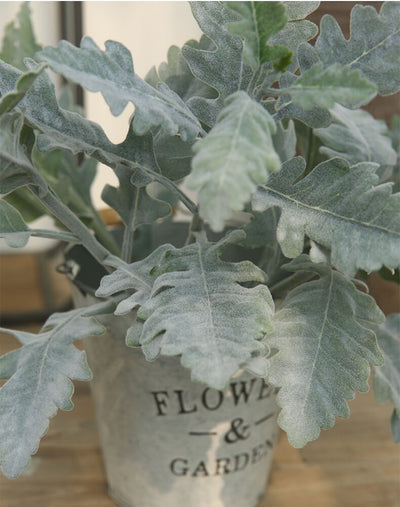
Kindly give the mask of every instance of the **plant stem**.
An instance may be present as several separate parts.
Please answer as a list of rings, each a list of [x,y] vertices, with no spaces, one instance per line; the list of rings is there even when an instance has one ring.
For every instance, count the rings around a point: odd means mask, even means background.
[[[185,246],[190,244],[194,242],[195,240],[194,232],[199,231],[202,229],[203,221],[200,217],[198,213],[195,213],[192,218],[191,225],[190,223],[189,233],[185,243]]]
[[[33,194],[40,198],[41,201],[54,216],[70,231],[76,236],[78,237],[82,244],[95,258],[100,264],[103,264],[105,259],[112,254],[102,244],[97,241],[90,231],[70,209],[60,201],[58,197],[50,190],[44,195],[40,195],[40,193],[35,186],[31,185],[28,187]]]
[[[133,247],[135,228],[136,218],[140,196],[141,189],[137,187],[136,192],[135,201],[132,213],[129,219],[129,221],[125,226],[122,248],[121,258],[126,262],[130,263],[132,259]]]
[[[39,237],[51,239],[56,239],[60,241],[64,241],[70,243],[81,243],[81,240],[74,234],[68,232],[62,231],[57,231],[38,229],[30,229],[30,235],[35,237]]]
[[[306,168],[305,175],[309,174],[313,168],[315,152],[315,138],[312,127],[309,127],[308,137],[307,156],[307,163]]]

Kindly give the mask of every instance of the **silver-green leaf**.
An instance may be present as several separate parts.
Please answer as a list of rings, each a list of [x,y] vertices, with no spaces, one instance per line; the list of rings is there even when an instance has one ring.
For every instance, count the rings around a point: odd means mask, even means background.
[[[0,118],[0,194],[8,194],[16,189],[30,184],[34,185],[43,193],[47,192],[48,185],[44,179],[36,169],[28,157],[24,146],[21,139],[21,134],[23,126],[24,120],[23,116],[15,112],[3,114]]]
[[[366,104],[376,95],[376,90],[375,86],[365,79],[358,70],[353,70],[339,64],[332,64],[331,66],[324,68],[322,62],[318,62],[309,69],[302,73],[289,88],[282,89],[282,93],[287,93],[291,98],[293,105],[309,110],[315,107],[327,108],[328,109],[332,108],[336,102],[348,108],[356,108]],[[278,110],[289,105],[286,101],[278,105]]]
[[[75,348],[72,342],[76,339],[103,333],[103,327],[90,315],[94,314],[88,309],[80,309],[61,314],[54,314],[45,324],[41,332],[37,335],[23,331],[2,329],[2,331],[13,334],[24,346],[2,357],[0,361],[0,376],[10,378],[0,389],[0,464],[5,475],[10,478],[16,478],[28,464],[31,456],[37,451],[40,439],[47,430],[50,418],[56,414],[58,408],[69,411],[73,406],[71,399],[73,392],[73,385],[70,379],[88,380],[92,377],[87,363],[85,353]]]
[[[354,398],[355,390],[368,392],[369,364],[380,365],[383,360],[371,327],[383,321],[384,317],[373,298],[357,290],[352,281],[326,264],[314,264],[304,254],[285,266],[288,271],[310,271],[318,274],[319,279],[304,283],[290,292],[273,318],[273,331],[266,334],[265,343],[277,351],[270,359],[268,382],[280,389],[277,400],[282,409],[277,423],[287,432],[289,441],[295,447],[302,447],[309,441],[319,438],[320,428],[328,429],[334,425],[335,416],[348,417],[349,409],[346,400]]]
[[[112,274],[104,276],[101,281],[99,287],[96,292],[96,297],[106,297],[127,291],[127,296],[122,298],[114,312],[118,315],[123,315],[144,304],[150,297],[157,276],[154,270],[160,264],[166,253],[174,248],[172,245],[164,244],[152,252],[149,256],[142,260],[129,264],[116,257],[112,256],[106,259],[105,263],[117,269]]]
[[[103,130],[99,125],[84,118],[79,114],[65,110],[58,103],[54,87],[46,73],[41,73],[16,108],[23,110],[23,117],[40,132],[37,143],[39,150],[47,151],[59,148],[67,149],[75,154],[82,152],[115,169],[122,163],[130,168],[144,173],[149,182],[160,174],[160,170],[155,160],[153,150],[153,140],[151,134],[138,136],[130,129],[124,142],[117,145],[110,142]],[[16,83],[22,74],[19,70],[0,61],[0,71],[3,78],[0,82],[0,94],[7,93],[14,88]],[[13,125],[7,126],[9,130],[13,130],[11,134],[7,133],[5,140],[10,151],[13,147],[8,139],[20,133],[21,124],[18,133]],[[24,157],[22,147],[17,143],[18,152],[19,164],[26,161]],[[13,188],[9,189],[10,185],[7,186],[7,192],[18,188],[19,178]],[[3,143],[2,129],[0,129],[0,142]],[[27,184],[25,177],[19,186]],[[0,192],[5,193],[1,186]],[[3,118],[10,118],[6,114]]]
[[[4,238],[7,244],[11,247],[17,248],[25,246],[29,239],[30,235],[29,229],[18,210],[12,206],[3,199],[0,199],[0,237]]]
[[[324,67],[328,67],[336,62],[346,66],[353,70],[358,68],[368,80],[376,85],[380,94],[385,95],[394,93],[400,89],[400,2],[384,2],[379,14],[372,6],[357,5],[352,9],[350,27],[351,36],[348,41],[344,36],[336,20],[331,16],[327,15],[322,18],[319,36],[315,46],[323,63]]]
[[[157,271],[159,275],[153,285],[151,296],[138,310],[138,317],[145,321],[140,339],[143,351],[149,360],[160,354],[164,355],[181,356],[181,362],[184,367],[190,368],[193,380],[202,382],[217,389],[223,388],[234,373],[254,357],[263,357],[266,351],[260,340],[269,328],[274,305],[267,287],[260,283],[253,287],[245,287],[248,282],[263,282],[265,277],[262,271],[249,261],[236,263],[224,262],[219,257],[225,245],[243,240],[244,235],[243,231],[236,231],[216,243],[210,243],[201,235],[196,236],[197,241],[190,245],[169,251]]]
[[[227,3],[217,2],[191,2],[192,13],[206,37],[203,36],[200,42],[190,41],[182,48],[182,53],[194,76],[199,80],[205,83],[216,91],[218,95],[217,98],[193,97],[188,100],[188,106],[196,113],[200,120],[209,126],[213,126],[219,112],[223,107],[224,101],[228,96],[241,89],[247,89],[253,75],[252,68],[243,61],[243,44],[240,38],[229,30],[230,24],[239,20],[237,13],[230,9]]]
[[[385,361],[383,365],[373,367],[372,385],[376,398],[379,403],[390,401],[394,407],[394,412],[392,416],[392,430],[393,436],[396,442],[400,442],[400,435],[396,429],[397,425],[396,419],[400,418],[400,341],[399,337],[400,333],[400,314],[392,314],[387,317],[385,322],[378,328],[377,333],[378,343],[382,351]]]
[[[195,155],[192,162],[192,171],[187,180],[188,189],[199,190],[199,203],[201,216],[208,221],[215,231],[222,231],[226,220],[231,216],[233,211],[241,211],[258,185],[266,182],[270,173],[278,171],[280,167],[280,159],[273,146],[272,135],[276,130],[275,122],[266,110],[254,101],[245,93],[241,91],[235,93],[226,100],[225,107],[217,118],[217,123],[205,138],[197,142],[193,148]]]
[[[314,134],[322,141],[323,145],[319,151],[330,158],[339,157],[346,159],[353,165],[364,161],[374,162],[380,165],[383,173],[387,167],[391,169],[395,164],[397,158],[395,150],[392,147],[390,138],[388,136],[388,130],[384,121],[375,119],[368,112],[361,110],[350,110],[336,103],[330,111],[333,120],[331,125],[326,128],[315,129]]]
[[[26,71],[23,73],[16,83],[14,89],[5,94],[0,96],[0,114],[11,111],[22,99],[33,84],[36,79],[43,71],[46,66],[42,65],[34,69]]]
[[[201,130],[200,123],[177,94],[170,89],[165,83],[160,83],[157,90],[135,74],[131,55],[128,49],[118,42],[108,40],[105,44],[106,50],[103,52],[90,37],[84,37],[79,49],[66,41],[61,41],[56,48],[48,47],[37,53],[37,58],[49,64],[54,71],[62,74],[68,79],[79,84],[92,92],[101,92],[114,115],[120,115],[129,101],[135,105],[135,113],[132,126],[135,133],[142,135],[148,132],[152,127],[161,125],[169,134],[174,135],[180,133],[184,139],[194,139]]]
[[[319,164],[311,173],[301,179],[306,165],[304,159],[298,157],[284,164],[278,175],[272,175],[267,184],[260,186],[253,199],[253,208],[259,212],[272,206],[278,206],[283,210],[277,229],[277,236],[284,254],[292,259],[302,253],[306,235],[319,244],[331,250],[331,263],[345,273],[353,276],[358,268],[368,272],[379,270],[383,265],[395,270],[400,264],[400,193],[392,194],[390,183],[377,185],[376,164],[368,163],[361,163],[351,167],[347,161],[337,158]]]
[[[243,61],[253,69],[253,71],[257,71],[261,64],[268,61],[278,60],[281,58],[289,59],[291,55],[286,45],[278,46],[268,45],[269,39],[286,25],[287,19],[284,5],[280,2],[233,1],[228,3],[230,8],[239,14],[240,18],[239,20],[228,25],[228,29],[242,39],[243,43]]]
[[[317,9],[320,2],[314,1],[287,1],[282,2],[286,9],[287,22],[283,28],[269,39],[269,43],[275,45],[285,45],[292,53],[292,60],[286,69],[294,72],[298,67],[297,53],[300,43],[308,41],[317,35],[318,31],[317,25],[308,20],[304,19],[312,12]]]
[[[104,188],[102,194],[102,199],[116,211],[130,230],[134,230],[139,226],[143,224],[151,223],[160,218],[165,217],[171,213],[171,208],[167,203],[151,197],[148,193],[145,187],[136,187],[131,183],[132,171],[122,165],[114,170],[119,180],[119,186],[115,187],[107,184]]]

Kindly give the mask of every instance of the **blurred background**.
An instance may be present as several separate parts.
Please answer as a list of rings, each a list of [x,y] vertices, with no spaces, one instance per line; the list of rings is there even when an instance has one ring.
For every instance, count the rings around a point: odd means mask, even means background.
[[[103,49],[106,40],[118,40],[131,51],[136,73],[143,78],[151,67],[166,60],[168,48],[172,45],[182,46],[190,38],[198,39],[201,33],[191,14],[189,3],[182,1],[131,1],[45,2],[33,1],[29,3],[34,31],[38,43],[44,46],[55,45],[62,37],[79,46],[81,38],[88,35]],[[43,317],[55,309],[62,308],[67,304],[67,288],[62,276],[54,273],[54,250],[58,248],[55,241],[32,237],[23,251],[8,248],[0,240],[0,314],[3,319],[20,322],[21,316],[19,309],[23,309],[26,320],[36,316]],[[126,134],[130,117],[135,109],[131,103],[119,117],[112,116],[100,93],[91,93],[75,88],[75,100],[83,107],[88,118],[99,123],[114,143],[122,142]],[[326,12],[333,13],[341,25],[345,35],[349,36],[349,17],[352,7],[357,3],[372,5],[379,10],[382,2],[325,2],[309,18],[317,24]],[[392,115],[400,112],[400,94],[387,97],[380,97],[368,105],[368,110],[376,116],[389,122]],[[105,208],[100,196],[105,183],[113,184],[117,181],[111,169],[101,165],[92,190],[93,201],[98,208]],[[16,18],[23,2],[15,1],[0,1],[0,40],[3,39],[5,27]],[[51,219],[45,217],[38,220],[47,222],[34,225],[38,227],[51,227]],[[20,279],[20,288],[18,276],[21,272],[21,262],[30,267]],[[391,301],[395,301],[397,297],[388,296]],[[15,297],[10,294],[10,285]],[[31,292],[26,288],[31,286]]]

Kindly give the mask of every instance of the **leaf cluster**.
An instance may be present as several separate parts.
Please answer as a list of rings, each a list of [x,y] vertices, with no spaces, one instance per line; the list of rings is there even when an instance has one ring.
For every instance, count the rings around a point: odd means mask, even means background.
[[[319,2],[193,2],[190,8],[203,33],[202,39],[169,49],[167,62],[152,68],[144,80],[136,74],[130,51],[117,41],[107,41],[104,52],[87,36],[78,48],[65,41],[52,48],[39,48],[34,41],[26,4],[19,15],[21,28],[8,28],[0,62],[0,234],[11,247],[23,247],[32,235],[51,237],[82,246],[107,272],[93,289],[104,304],[51,317],[37,336],[15,332],[23,347],[0,358],[0,374],[8,380],[0,391],[0,428],[0,463],[7,476],[14,477],[25,467],[56,408],[69,409],[72,379],[91,377],[83,355],[74,348],[72,340],[102,331],[93,316],[109,312],[133,317],[126,336],[127,346],[140,347],[149,361],[161,355],[178,356],[195,380],[221,390],[236,371],[246,368],[279,389],[280,424],[295,447],[317,438],[321,429],[333,426],[335,418],[349,416],[346,400],[367,389],[371,366],[377,400],[393,402],[392,430],[396,441],[400,439],[400,410],[398,314],[386,319],[373,298],[364,292],[354,278],[375,271],[392,274],[400,266],[399,118],[395,116],[390,127],[361,109],[377,95],[391,95],[400,90],[400,3],[384,3],[379,12],[369,6],[355,5],[350,16],[351,37],[346,39],[333,16],[324,16],[320,28],[306,19]],[[102,129],[56,93],[47,68],[90,91],[101,93],[113,114],[118,116],[130,101],[136,107],[125,141],[112,144]],[[89,198],[97,162],[105,163],[117,174],[118,186],[105,185],[103,200],[119,214],[122,224],[121,241],[106,228]],[[45,211],[55,218],[58,229],[46,231],[30,228],[26,222]],[[35,49],[22,60],[21,51],[28,46]],[[178,213],[187,223],[179,224]]]

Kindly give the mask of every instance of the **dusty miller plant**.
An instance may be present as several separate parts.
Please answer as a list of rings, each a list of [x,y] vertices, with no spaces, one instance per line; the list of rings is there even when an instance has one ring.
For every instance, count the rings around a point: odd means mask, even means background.
[[[398,190],[400,117],[393,118],[391,129],[361,108],[378,95],[392,95],[400,89],[400,3],[385,2],[378,13],[372,6],[355,6],[351,14],[351,37],[347,40],[333,17],[324,15],[319,29],[305,18],[318,7],[318,2],[201,2],[190,5],[204,36],[169,50],[167,61],[141,78],[135,74],[130,52],[118,42],[107,41],[103,50],[87,37],[78,48],[65,41],[42,50],[34,41],[26,4],[20,14],[20,26],[8,26],[0,66],[0,234],[11,247],[23,247],[31,236],[47,236],[82,245],[106,270],[96,291],[99,304],[52,315],[38,334],[9,330],[23,346],[0,357],[0,378],[8,379],[0,391],[0,463],[6,476],[15,478],[28,463],[57,408],[71,409],[72,379],[91,379],[84,352],[74,347],[73,340],[102,333],[96,314],[132,314],[132,325],[127,331],[127,347],[140,347],[149,361],[160,355],[179,356],[183,366],[191,370],[192,379],[221,390],[238,369],[247,369],[278,388],[279,424],[297,448],[318,437],[321,428],[332,428],[336,416],[349,416],[347,401],[358,391],[367,391],[371,367],[373,388],[379,402],[389,400],[394,406],[391,424],[395,439],[400,440],[400,315],[385,316],[359,280],[375,270],[392,277],[400,263],[400,196]],[[113,144],[100,127],[69,106],[65,93],[58,98],[47,68],[92,92],[101,92],[113,115],[119,115],[130,101],[136,107],[124,143]],[[118,212],[124,226],[120,242],[104,225],[90,200],[90,189],[98,161],[114,169],[120,186],[105,185],[102,199]],[[182,209],[188,217],[186,240],[178,244],[168,232],[169,242],[142,247],[151,227],[173,231],[175,209]],[[35,230],[26,223],[45,210],[55,219],[58,230]]]

